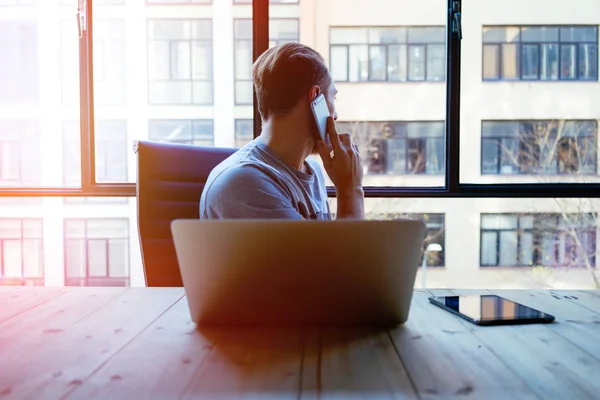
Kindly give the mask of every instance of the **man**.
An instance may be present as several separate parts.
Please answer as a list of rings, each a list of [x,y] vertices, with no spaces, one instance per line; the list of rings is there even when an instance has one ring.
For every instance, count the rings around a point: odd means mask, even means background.
[[[216,167],[209,176],[200,201],[200,219],[311,219],[324,220],[331,219],[324,178],[318,163],[307,157],[319,153],[324,167],[336,189],[337,199],[337,218],[364,219],[364,193],[362,188],[363,168],[358,150],[348,133],[337,134],[334,121],[337,117],[335,106],[335,98],[337,90],[321,55],[313,49],[299,43],[287,43],[268,50],[259,57],[253,67],[253,81],[257,95],[258,106],[262,122],[262,133],[258,138],[243,147]],[[309,105],[320,93],[324,93],[330,114],[327,128],[331,143],[331,149],[321,139]]]

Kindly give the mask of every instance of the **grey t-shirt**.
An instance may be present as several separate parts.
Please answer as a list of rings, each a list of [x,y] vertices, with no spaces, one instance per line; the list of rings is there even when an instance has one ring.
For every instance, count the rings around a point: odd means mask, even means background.
[[[265,144],[257,140],[253,140],[215,167],[209,176],[200,201],[200,219],[311,219],[324,220],[331,219],[331,214],[327,200],[326,186],[321,168],[315,160],[307,159],[305,163],[309,173],[304,173],[286,164]]]

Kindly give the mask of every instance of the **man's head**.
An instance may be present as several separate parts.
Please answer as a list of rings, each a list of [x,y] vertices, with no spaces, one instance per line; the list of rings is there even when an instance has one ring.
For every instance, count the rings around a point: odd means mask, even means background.
[[[331,76],[322,56],[316,51],[307,46],[297,43],[287,43],[269,49],[257,59],[253,67],[253,81],[256,91],[259,111],[264,122],[274,118],[295,115],[306,120],[311,118],[310,104],[321,92],[325,96],[331,115],[337,118],[334,101],[336,91]],[[316,125],[312,133],[316,135]]]

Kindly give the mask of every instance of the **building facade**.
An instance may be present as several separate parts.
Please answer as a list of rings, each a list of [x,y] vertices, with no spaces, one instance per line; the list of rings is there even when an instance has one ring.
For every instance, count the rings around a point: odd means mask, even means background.
[[[598,78],[599,5],[593,0],[578,0],[568,9],[548,1],[484,0],[463,5],[460,172],[463,183],[598,182],[598,122],[600,118],[600,85]],[[96,175],[99,182],[135,182],[136,162],[132,141],[144,139],[239,148],[252,138],[252,15],[250,0],[98,0],[94,2],[94,68],[96,135]],[[329,66],[338,88],[339,128],[350,132],[361,147],[365,170],[365,186],[441,186],[444,182],[446,95],[446,1],[272,0],[270,8],[270,45],[296,40],[320,51]],[[596,218],[598,199],[366,199],[368,218],[387,219],[408,216],[422,218],[429,224],[426,244],[439,243],[443,251],[427,252],[427,284],[431,287],[593,287],[599,245]],[[75,0],[0,0],[0,186],[73,187],[80,181],[78,29]],[[0,284],[87,285],[144,285],[134,198],[16,198],[0,197]]]

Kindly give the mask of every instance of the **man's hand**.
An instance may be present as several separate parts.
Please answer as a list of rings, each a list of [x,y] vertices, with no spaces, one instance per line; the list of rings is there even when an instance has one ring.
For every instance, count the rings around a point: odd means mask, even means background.
[[[327,121],[327,132],[331,142],[332,150],[322,141],[318,141],[318,150],[322,159],[326,172],[336,188],[338,204],[338,218],[353,218],[364,219],[364,193],[362,189],[363,173],[363,169],[362,162],[357,145],[352,143],[351,136],[347,133],[338,134],[333,117],[330,116]],[[333,149],[333,157],[330,155]]]
[[[338,191],[346,192],[358,189],[362,189],[363,171],[362,161],[356,144],[352,143],[350,134],[346,133],[338,134],[333,118],[330,116],[327,121],[327,132],[331,142],[333,153],[333,157],[331,157],[331,150],[323,141],[319,141],[318,145],[318,149],[324,165],[325,170]]]

